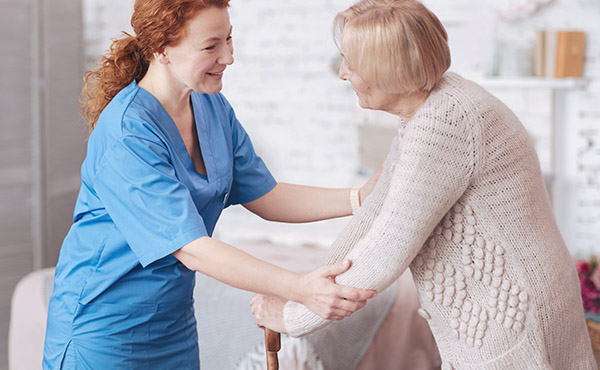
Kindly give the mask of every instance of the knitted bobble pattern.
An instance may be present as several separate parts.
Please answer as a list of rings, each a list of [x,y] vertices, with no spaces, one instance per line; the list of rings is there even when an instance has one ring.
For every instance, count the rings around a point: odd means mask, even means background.
[[[452,73],[447,73],[411,120],[400,123],[398,136],[393,142],[378,183],[331,248],[328,265],[347,258],[353,261],[352,268],[335,279],[342,285],[381,291],[395,281],[410,265],[422,306],[418,313],[429,322],[446,369],[596,369],[584,319],[576,271],[556,225],[534,149],[524,128],[510,110],[479,86]],[[305,335],[329,324],[298,303],[288,302],[284,310],[284,321],[289,335]]]
[[[413,262],[411,268],[414,274],[423,280],[423,296],[431,302],[452,308],[449,325],[455,338],[461,340],[472,347],[478,348],[482,347],[489,321],[494,320],[499,324],[518,333],[523,331],[527,312],[529,308],[529,293],[521,289],[519,285],[505,275],[505,250],[502,246],[484,238],[477,228],[477,220],[472,208],[468,205],[464,206],[458,203],[446,215]],[[445,264],[437,258],[436,240],[442,238],[462,245],[462,268],[456,270],[453,264]],[[483,301],[473,301],[476,297],[468,298],[467,279],[479,280],[488,292],[487,297],[482,295]]]

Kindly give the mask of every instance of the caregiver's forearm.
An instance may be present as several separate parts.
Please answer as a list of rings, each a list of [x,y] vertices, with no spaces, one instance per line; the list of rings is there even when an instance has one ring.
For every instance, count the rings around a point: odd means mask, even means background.
[[[302,301],[303,297],[296,296],[297,288],[300,283],[301,275],[284,269],[256,258],[228,244],[209,237],[202,237],[190,243],[172,254],[190,269],[212,277],[228,285],[241,289],[264,294],[275,295],[291,300]]]
[[[265,219],[270,221],[287,222],[293,223],[302,222],[310,222],[351,215],[352,211],[350,201],[350,189],[332,189],[284,183],[278,183],[271,191],[262,197],[255,200],[244,205],[247,209]]]
[[[377,292],[339,286],[334,282],[336,277],[348,270],[351,265],[350,261],[320,268],[305,275],[300,275],[258,259],[232,246],[209,237],[202,237],[193,241],[172,254],[188,268],[212,277],[231,286],[246,290],[269,295],[275,295],[290,300],[302,303],[319,316],[329,319],[339,319],[348,315],[365,305],[366,300],[372,298]]]

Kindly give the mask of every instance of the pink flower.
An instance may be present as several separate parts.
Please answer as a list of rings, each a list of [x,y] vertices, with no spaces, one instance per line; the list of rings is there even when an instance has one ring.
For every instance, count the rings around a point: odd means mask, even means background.
[[[588,276],[591,272],[590,267],[590,263],[586,261],[579,261],[577,264],[577,270],[580,275],[583,275],[581,274]]]
[[[595,285],[591,279],[587,277],[581,275],[580,280],[580,284],[582,292],[582,297],[584,297],[590,299],[595,299],[599,298],[599,294],[597,289]]]
[[[595,285],[589,278],[584,276],[580,276],[581,291],[583,304],[585,310],[593,313],[597,313],[600,309],[598,302],[599,295]]]
[[[594,257],[592,257],[589,262],[587,261],[581,261],[577,263],[577,269],[580,282],[581,291],[583,306],[585,310],[591,313],[600,313],[600,292],[598,288],[600,285],[600,269]]]

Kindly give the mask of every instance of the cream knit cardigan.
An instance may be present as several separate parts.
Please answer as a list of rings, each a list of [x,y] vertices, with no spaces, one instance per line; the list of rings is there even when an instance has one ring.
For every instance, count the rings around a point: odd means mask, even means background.
[[[351,269],[337,278],[338,284],[381,291],[395,281],[406,268],[410,267],[419,292],[422,307],[418,312],[428,321],[436,340],[444,363],[442,369],[597,369],[584,319],[579,284],[574,265],[557,227],[543,182],[538,159],[526,131],[514,114],[497,99],[476,84],[453,73],[447,73],[432,92],[426,102],[409,121],[400,123],[397,136],[385,161],[383,172],[374,190],[332,246],[328,265],[349,257],[353,262]],[[329,323],[296,302],[287,302],[284,311],[285,327],[291,336],[302,336],[325,326]]]

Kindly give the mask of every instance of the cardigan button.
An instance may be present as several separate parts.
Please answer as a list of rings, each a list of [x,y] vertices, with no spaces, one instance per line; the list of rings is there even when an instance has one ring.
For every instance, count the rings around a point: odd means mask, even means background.
[[[423,308],[419,308],[417,312],[418,312],[418,314],[426,320],[430,320],[431,319],[431,315],[425,310]]]

